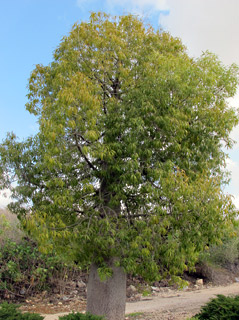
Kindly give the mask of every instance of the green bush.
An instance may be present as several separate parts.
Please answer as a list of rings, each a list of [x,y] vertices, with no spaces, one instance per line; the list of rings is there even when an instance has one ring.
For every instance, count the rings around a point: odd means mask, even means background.
[[[70,277],[72,273],[78,271],[67,265],[56,254],[48,255],[40,253],[36,245],[31,241],[26,239],[19,243],[8,240],[0,249],[0,297],[7,298],[7,297],[14,298],[14,295],[26,297],[28,295],[34,294],[44,290],[49,290],[55,287],[59,282],[63,283],[63,281]]]
[[[104,318],[100,316],[92,315],[88,313],[84,314],[80,313],[73,313],[63,316],[59,317],[59,320],[103,320]]]
[[[0,209],[0,248],[5,243],[7,239],[11,239],[11,240],[19,243],[24,235],[22,231],[20,230],[19,221],[16,215],[12,213],[5,209]]]
[[[191,319],[205,320],[238,320],[239,318],[239,296],[231,297],[227,297],[223,295],[218,295],[217,298],[213,299],[204,306],[201,309],[200,313],[196,315],[196,317]]]
[[[23,313],[20,311],[18,309],[19,306],[13,304],[3,303],[1,304],[0,305],[0,319],[3,320],[43,320],[44,318],[38,314],[32,313]]]

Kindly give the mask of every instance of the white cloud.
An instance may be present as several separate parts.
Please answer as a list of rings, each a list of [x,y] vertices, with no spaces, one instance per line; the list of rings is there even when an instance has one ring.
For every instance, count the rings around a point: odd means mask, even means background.
[[[7,206],[11,201],[10,197],[11,195],[11,194],[10,190],[6,190],[8,189],[1,191],[0,196],[0,208],[3,208]]]
[[[233,62],[239,62],[239,44],[238,40],[239,22],[238,16],[239,8],[239,0],[206,0],[168,0],[167,3],[170,9],[170,15],[166,16],[162,18],[163,24],[173,35],[180,37],[187,46],[192,54],[197,56],[201,54],[202,51],[209,50],[217,54],[226,64],[230,64]]]
[[[239,125],[235,127],[231,133],[230,137],[235,141],[235,143],[233,147],[234,152],[235,150],[239,150]]]
[[[176,0],[106,0],[102,2],[102,8],[107,8],[107,12],[115,13],[117,8],[121,8],[126,12],[143,15],[150,21],[150,15],[158,15],[158,21],[160,18],[160,24],[174,35],[181,38],[188,48],[190,53],[195,56],[199,56],[202,51],[209,50],[215,53],[227,64],[234,62],[239,62],[239,43],[238,39],[239,25],[238,13],[239,11],[239,1],[237,0]],[[96,0],[77,0],[77,5],[82,8],[89,7],[89,3],[92,9],[97,2]],[[166,11],[171,13],[167,15],[162,15]]]
[[[108,4],[109,3],[112,5],[119,5],[134,8],[138,8],[142,10],[144,10],[148,8],[151,8],[151,10],[168,10],[169,8],[167,2],[167,0],[108,0]]]
[[[235,195],[232,197],[232,200],[237,209],[239,209],[239,194]]]
[[[230,188],[233,193],[233,194],[237,194],[239,189],[239,178],[238,180],[239,174],[239,162],[237,161],[232,161],[234,160],[230,159],[231,158],[227,159],[227,168],[231,173],[231,177]]]

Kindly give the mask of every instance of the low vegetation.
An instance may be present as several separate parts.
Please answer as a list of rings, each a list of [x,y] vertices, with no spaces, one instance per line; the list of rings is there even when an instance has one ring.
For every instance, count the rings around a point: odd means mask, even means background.
[[[209,263],[213,265],[219,266],[224,268],[231,269],[238,265],[239,263],[239,228],[237,227],[236,231],[237,235],[236,237],[230,238],[225,238],[221,245],[216,246],[216,245],[210,247],[209,250],[205,251],[201,256],[201,261]]]
[[[59,256],[53,254],[49,255],[43,254],[39,251],[35,243],[28,239],[23,239],[20,244],[8,239],[1,248],[0,253],[0,298],[7,299],[25,298],[26,296],[33,295],[44,290],[52,291],[50,290],[56,287],[59,287],[60,282],[62,287],[65,280],[66,281],[79,271],[76,266],[70,266],[63,262]]]
[[[7,239],[10,239],[16,242],[22,241],[21,240],[24,235],[20,228],[19,221],[16,215],[5,209],[0,209],[0,246],[2,246]]]
[[[63,316],[59,317],[59,320],[103,320],[104,318],[100,316],[92,315],[88,313],[87,314],[77,313],[73,313]]]
[[[25,312],[23,313],[19,310],[19,306],[14,304],[9,304],[5,302],[5,303],[0,304],[0,319],[3,320],[43,320],[44,318],[45,317],[38,315],[40,314]],[[104,318],[100,316],[91,315],[91,314],[74,313],[70,313],[70,314],[63,316],[59,317],[59,320],[103,320]]]
[[[207,281],[217,285],[226,284],[238,278],[239,274],[239,227],[237,224],[233,231],[225,235],[220,245],[212,245],[206,250],[200,254],[198,263],[196,268],[197,276],[203,278]]]
[[[13,304],[3,303],[1,304],[0,305],[0,319],[3,320],[43,320],[44,318],[44,317],[34,313],[22,313],[19,309],[18,310],[19,306]]]
[[[74,265],[66,264],[60,257],[55,254],[44,254],[40,252],[35,242],[25,236],[19,227],[17,217],[6,210],[0,210],[0,299],[9,300],[18,300],[41,292],[46,290],[51,293],[53,288],[59,288],[59,292],[64,291],[64,283],[79,275],[81,271]],[[218,276],[220,270],[225,268],[230,271],[238,272],[239,258],[239,227],[236,226],[234,232],[237,237],[225,237],[221,246],[212,246],[201,255],[199,263],[203,272],[203,277],[213,282],[212,271]]]
[[[218,295],[217,298],[213,299],[204,306],[202,307],[200,312],[194,317],[190,319],[192,320],[234,320],[238,319],[239,311],[239,296],[231,297],[227,297],[223,295]]]
[[[65,283],[70,279],[77,277],[80,271],[76,265],[70,264],[62,260],[62,258],[55,254],[44,254],[40,252],[35,242],[27,237],[21,230],[17,216],[6,210],[0,208],[0,299],[14,301],[24,299],[29,296],[34,295],[45,290],[51,292],[53,288],[59,288],[59,291],[63,291]]]

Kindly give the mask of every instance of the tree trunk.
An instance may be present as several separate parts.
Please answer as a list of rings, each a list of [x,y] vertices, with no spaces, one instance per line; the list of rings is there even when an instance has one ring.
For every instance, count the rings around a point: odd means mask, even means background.
[[[104,281],[101,281],[98,274],[97,267],[95,264],[92,264],[90,271],[88,283],[87,288],[87,312],[88,312],[94,315],[104,316],[106,320],[125,320],[126,290],[126,275],[122,267],[115,267],[112,262],[109,266],[113,271],[112,277],[108,278]]]

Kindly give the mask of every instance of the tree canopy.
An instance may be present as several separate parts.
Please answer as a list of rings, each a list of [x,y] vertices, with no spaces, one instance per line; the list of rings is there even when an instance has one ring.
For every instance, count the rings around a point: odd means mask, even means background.
[[[222,186],[226,182],[225,165],[226,154],[223,147],[232,147],[230,132],[238,121],[235,111],[229,106],[227,98],[234,96],[238,82],[238,68],[234,65],[228,67],[223,65],[215,55],[205,51],[199,58],[191,58],[181,41],[167,33],[156,31],[135,16],[127,15],[116,18],[103,14],[92,13],[89,21],[74,25],[70,33],[63,39],[54,53],[52,62],[46,66],[37,64],[30,77],[27,110],[38,118],[39,133],[21,142],[11,133],[0,146],[1,188],[11,187],[15,201],[10,208],[21,217],[28,216],[27,226],[35,235],[43,248],[56,248],[72,259],[86,265],[95,262],[103,272],[107,273],[107,262],[111,257],[128,272],[141,275],[150,281],[169,274],[173,277],[194,264],[198,254],[206,245],[220,238],[226,225],[230,224],[236,214],[230,198],[222,192]],[[11,183],[17,179],[17,185]]]

